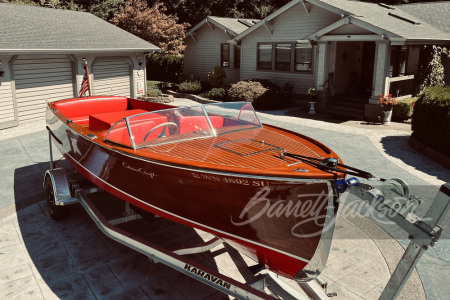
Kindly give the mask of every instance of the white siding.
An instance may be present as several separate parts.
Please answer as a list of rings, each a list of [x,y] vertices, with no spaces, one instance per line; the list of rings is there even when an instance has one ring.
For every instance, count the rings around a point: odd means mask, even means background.
[[[301,4],[298,4],[293,7],[273,20],[273,32],[272,36],[264,26],[263,26],[242,39],[242,54],[243,52],[242,62],[241,79],[246,79],[259,78],[268,79],[281,86],[288,82],[293,84],[294,94],[306,94],[309,87],[315,87],[314,72],[308,73],[285,72],[263,71],[257,70],[257,43],[262,42],[293,42],[303,38],[339,20],[340,16],[318,7],[311,5],[309,16],[305,11]],[[312,62],[316,63],[316,57],[314,57]]]
[[[6,127],[10,127],[6,125],[11,122],[15,121],[14,105],[12,95],[12,90],[10,81],[4,81],[0,81],[0,129]],[[4,79],[0,78],[0,80]]]
[[[0,71],[4,72],[3,76],[0,79],[0,129],[9,127],[17,125],[15,115],[14,107],[12,90],[11,79],[8,61],[10,60],[10,56],[6,57],[0,57],[0,61],[3,63],[0,66]]]
[[[111,58],[112,59],[103,59],[95,62],[92,73],[93,73],[93,79],[94,95],[104,95],[125,96],[130,97],[130,91],[131,93],[130,84],[130,67],[128,61],[126,60],[115,59]]]
[[[46,103],[52,101],[66,98],[70,98],[74,96],[74,91],[72,79],[72,70],[71,61],[64,55],[48,55],[46,56],[19,56],[14,62],[13,68],[15,84],[16,101],[17,105],[19,122],[26,122],[44,118],[46,109]]]
[[[187,46],[185,51],[184,62],[184,73],[188,75],[194,75],[194,77],[204,81],[208,80],[208,73],[216,66],[220,66],[221,61],[220,50],[220,45],[226,43],[230,39],[221,28],[214,27],[214,32],[208,25],[204,25],[196,31],[194,36],[197,41],[196,43],[191,37],[187,37],[185,41]],[[234,52],[233,45],[230,45],[230,68],[223,68],[227,74],[226,83],[233,83],[239,81],[240,72],[238,68],[234,68]]]

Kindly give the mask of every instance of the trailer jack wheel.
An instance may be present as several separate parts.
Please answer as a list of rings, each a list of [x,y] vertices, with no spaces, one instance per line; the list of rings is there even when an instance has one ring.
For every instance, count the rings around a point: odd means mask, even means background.
[[[64,206],[56,205],[55,198],[55,191],[52,183],[49,177],[47,176],[45,183],[46,199],[48,210],[51,217],[55,220],[61,220],[67,217],[69,213],[69,208],[68,206]]]

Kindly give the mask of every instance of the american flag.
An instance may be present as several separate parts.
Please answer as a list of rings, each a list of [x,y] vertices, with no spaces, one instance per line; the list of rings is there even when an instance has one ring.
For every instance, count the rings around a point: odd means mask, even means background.
[[[79,97],[85,96],[83,95],[89,90],[89,86],[87,74],[87,69],[84,75],[79,94]]]

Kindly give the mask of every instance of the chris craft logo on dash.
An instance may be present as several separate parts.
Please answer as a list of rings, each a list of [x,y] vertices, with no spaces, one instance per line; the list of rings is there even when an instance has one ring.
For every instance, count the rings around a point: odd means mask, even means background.
[[[153,178],[159,175],[156,175],[155,173],[148,171],[143,168],[138,168],[130,166],[128,163],[124,162],[122,164],[124,168],[140,173],[146,175],[151,176],[149,177]]]

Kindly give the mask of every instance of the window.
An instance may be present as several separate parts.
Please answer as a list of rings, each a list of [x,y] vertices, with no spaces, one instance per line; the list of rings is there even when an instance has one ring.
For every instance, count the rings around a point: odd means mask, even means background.
[[[229,67],[229,57],[230,59],[229,50],[229,44],[221,44],[221,66],[224,67]]]
[[[283,70],[290,71],[291,69],[291,51],[292,45],[290,44],[275,44],[275,69],[278,70]]]
[[[294,70],[297,71],[311,71],[312,69],[312,48],[313,47],[308,44],[295,44],[295,63]]]
[[[258,45],[258,69],[265,69],[272,70],[272,44],[262,44]]]
[[[241,48],[236,45],[234,47],[234,67],[236,68],[240,68],[241,56]]]

